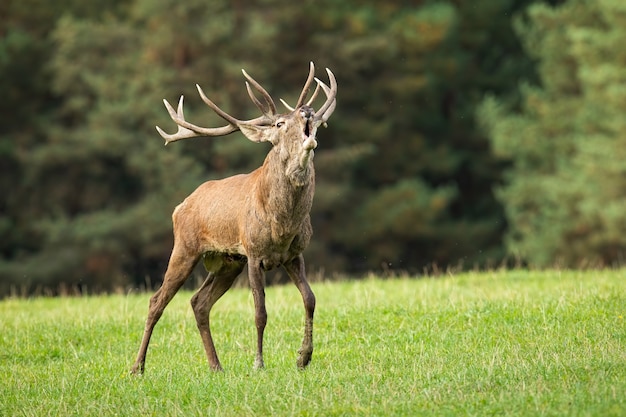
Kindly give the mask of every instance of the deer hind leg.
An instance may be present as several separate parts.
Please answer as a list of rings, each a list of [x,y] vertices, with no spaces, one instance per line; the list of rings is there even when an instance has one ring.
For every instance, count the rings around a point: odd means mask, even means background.
[[[267,315],[265,303],[265,293],[264,289],[265,283],[265,278],[264,271],[259,260],[254,260],[250,259],[248,265],[248,272],[255,308],[255,323],[257,330],[257,350],[254,368],[259,369],[264,368],[263,353],[263,339],[264,331],[267,321]]]
[[[153,331],[164,310],[171,300],[187,279],[197,262],[198,258],[182,252],[175,246],[172,252],[162,286],[157,290],[150,300],[149,311],[141,344],[136,360],[131,370],[131,374],[143,374],[145,367],[145,361],[149,343]]]
[[[206,255],[204,260],[205,266],[209,272],[206,279],[200,288],[194,295],[191,300],[192,307],[207,356],[210,368],[215,371],[221,371],[222,367],[219,361],[211,335],[209,318],[211,309],[217,300],[229,289],[230,289],[236,278],[241,272],[245,264],[245,257],[235,257],[228,255],[218,255],[210,256]]]
[[[297,362],[298,368],[303,369],[310,363],[313,351],[313,322],[316,299],[306,279],[304,258],[301,254],[298,257],[283,265],[284,268],[301,293],[303,300],[306,315],[305,318],[305,330],[302,345],[298,352],[299,356]]]

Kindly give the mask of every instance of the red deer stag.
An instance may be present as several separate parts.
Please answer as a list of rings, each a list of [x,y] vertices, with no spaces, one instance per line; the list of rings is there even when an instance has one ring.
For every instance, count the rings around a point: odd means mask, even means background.
[[[256,368],[263,368],[263,336],[267,318],[265,303],[265,271],[282,266],[301,293],[306,314],[304,336],[297,363],[299,368],[305,368],[311,360],[313,349],[312,337],[315,297],[306,279],[303,251],[308,245],[312,232],[310,213],[315,187],[313,160],[317,128],[328,120],[336,106],[337,83],[332,72],[327,69],[331,87],[314,77],[314,66],[311,61],[308,77],[294,109],[281,100],[290,111],[284,114],[278,114],[273,100],[266,90],[243,70],[250,99],[262,113],[260,117],[249,120],[238,120],[222,110],[206,97],[200,86],[196,86],[202,100],[216,113],[229,124],[214,128],[199,127],[186,121],[183,112],[183,96],[180,97],[177,111],[164,99],[165,106],[179,130],[174,134],[167,134],[157,126],[158,131],[167,143],[199,136],[213,137],[226,135],[239,130],[252,142],[270,142],[273,146],[261,167],[250,173],[204,183],[175,208],[173,215],[174,245],[162,285],[150,299],[149,310],[141,345],[131,373],[143,373],[148,347],[153,330],[167,305],[186,280],[201,257],[209,276],[190,300],[211,370],[222,370],[211,335],[209,317],[212,306],[231,286],[246,264],[255,307],[255,321],[257,332]],[[316,111],[311,106],[321,88],[327,97],[323,105]],[[311,84],[315,79],[317,86],[310,99],[306,101]],[[251,86],[262,96],[263,103],[256,97]]]

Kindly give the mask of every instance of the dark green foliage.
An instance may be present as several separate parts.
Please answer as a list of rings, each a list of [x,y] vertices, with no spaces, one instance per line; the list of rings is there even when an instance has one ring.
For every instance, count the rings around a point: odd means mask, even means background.
[[[512,160],[513,164],[508,173],[506,186],[500,188],[499,197],[505,206],[510,227],[507,237],[508,250],[534,264],[548,266],[556,261],[571,267],[589,264],[612,265],[623,263],[626,246],[626,143],[626,50],[621,46],[626,38],[626,5],[621,0],[606,0],[595,2],[572,0],[561,7],[536,6],[530,9],[528,22],[519,22],[518,28],[526,49],[539,62],[540,86],[527,86],[522,89],[523,103],[520,112],[507,111],[497,100],[488,100],[482,107],[482,115],[497,153]]]
[[[60,282],[72,285],[86,285],[93,289],[106,289],[126,285],[130,279],[141,280],[165,266],[171,241],[171,201],[180,200],[201,181],[200,169],[177,150],[163,152],[162,141],[154,139],[153,122],[161,115],[156,106],[163,86],[168,84],[170,71],[158,68],[149,72],[144,69],[152,64],[142,52],[143,40],[141,32],[114,19],[101,22],[67,17],[58,20],[49,40],[55,51],[47,63],[51,76],[48,94],[55,97],[55,108],[49,112],[47,123],[34,132],[39,138],[17,155],[16,168],[23,171],[15,178],[17,193],[11,195],[7,219],[12,233],[17,223],[20,233],[6,246],[4,260],[0,265],[5,285],[28,286],[55,286]]]
[[[395,268],[415,269],[434,262],[444,265],[460,262],[470,265],[500,258],[499,241],[504,226],[501,210],[492,195],[492,185],[499,180],[500,167],[490,154],[487,139],[477,131],[474,121],[475,107],[486,91],[501,94],[513,89],[519,77],[531,75],[530,63],[523,55],[509,24],[509,16],[522,9],[523,2],[484,1],[468,3],[425,2],[412,5],[390,3],[374,6],[362,6],[359,11],[343,14],[326,37],[316,37],[337,64],[342,82],[340,109],[333,126],[333,146],[355,146],[351,161],[340,166],[351,187],[337,188],[335,171],[324,164],[324,154],[318,157],[318,196],[328,190],[335,193],[336,199],[322,198],[328,207],[316,202],[316,212],[321,218],[316,225],[316,234],[324,233],[321,243],[348,256],[342,257],[340,267],[358,270],[390,265]]]
[[[533,65],[523,52],[510,25],[511,17],[530,4],[530,0],[339,2],[266,0],[251,4],[240,1],[172,1],[142,0],[88,3],[69,1],[33,6],[9,1],[0,39],[0,85],[7,100],[2,100],[0,150],[2,199],[0,203],[0,292],[12,286],[55,286],[58,282],[105,289],[160,280],[171,249],[171,210],[200,182],[252,170],[261,164],[268,148],[250,143],[237,134],[224,138],[179,142],[164,148],[153,126],[159,125],[169,132],[175,129],[160,101],[165,97],[172,103],[185,94],[187,119],[209,126],[221,124],[198,98],[193,84],[198,83],[221,107],[239,118],[257,115],[247,96],[240,71],[243,66],[275,96],[293,103],[303,82],[309,59],[316,63],[321,78],[325,66],[334,70],[339,82],[338,106],[328,129],[319,131],[320,145],[316,154],[317,190],[313,213],[315,236],[306,255],[310,268],[359,272],[382,267],[418,270],[431,263],[473,265],[502,259],[501,239],[505,226],[503,211],[491,190],[501,179],[502,163],[491,155],[487,138],[477,128],[473,112],[487,91],[514,103],[518,80],[533,77]]]

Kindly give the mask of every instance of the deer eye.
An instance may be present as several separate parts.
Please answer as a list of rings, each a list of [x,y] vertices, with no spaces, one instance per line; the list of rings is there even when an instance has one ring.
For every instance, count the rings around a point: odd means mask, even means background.
[[[285,123],[286,122],[281,121],[280,122],[276,122],[275,126],[278,128],[282,127]]]

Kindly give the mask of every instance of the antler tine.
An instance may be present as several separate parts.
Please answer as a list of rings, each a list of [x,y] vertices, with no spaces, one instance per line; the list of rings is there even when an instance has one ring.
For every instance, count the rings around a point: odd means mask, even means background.
[[[221,117],[230,123],[235,129],[233,130],[239,130],[239,124],[247,124],[262,125],[270,123],[270,114],[264,112],[263,115],[253,119],[247,120],[240,120],[235,118],[227,113],[221,109],[206,96],[199,85],[196,84],[199,94],[204,102]],[[274,109],[272,114],[275,114],[275,107],[273,101],[270,106]],[[256,105],[259,100],[254,100]],[[264,90],[265,94],[268,93]]]
[[[163,100],[165,106],[172,120],[178,125],[178,131],[174,134],[169,134],[165,132],[158,126],[155,126],[159,134],[165,139],[166,145],[171,142],[184,139],[201,136],[221,136],[226,135],[238,130],[237,126],[230,124],[226,126],[215,128],[205,128],[194,125],[184,120],[183,103],[184,98],[181,94],[176,112],[166,99]]]
[[[316,99],[320,89],[320,86],[318,82],[313,94],[306,104],[307,106],[311,106],[315,99]],[[294,111],[295,109],[289,105],[286,101],[281,98],[280,100],[285,107],[290,111]],[[307,82],[308,84],[308,79]]]
[[[266,112],[260,104],[260,103],[256,98],[249,87],[247,85],[248,92],[252,100],[266,116],[274,116],[277,112],[275,104],[269,93],[255,80],[242,68],[242,72],[245,77],[255,88],[263,97],[269,108],[269,112]]]
[[[320,87],[319,83],[318,83],[314,92],[310,99],[308,100],[306,104],[307,106],[311,106],[314,101],[319,93]],[[281,102],[288,110],[293,112],[295,109],[289,105],[286,101],[281,98],[280,100]]]
[[[329,78],[331,86],[328,92],[328,87],[321,80],[317,79],[318,85],[322,86],[327,97],[326,102],[322,106],[315,114],[315,118],[321,120],[325,122],[330,116],[334,110],[336,103],[337,83],[334,75],[330,69],[326,68]]]
[[[197,89],[200,96],[203,101],[216,113],[221,117],[232,125],[237,126],[241,121],[235,118],[227,113],[221,109],[206,96],[200,86],[196,84]]]
[[[317,97],[318,94],[320,90],[320,86],[319,83],[317,84],[312,96],[311,97],[307,102],[306,104],[307,106],[311,106],[314,101]]]
[[[336,99],[333,99],[333,100],[331,104],[321,116],[320,120],[326,125],[327,120],[328,120],[334,111],[336,107]],[[318,84],[324,91],[327,97],[329,97],[331,93],[331,89],[324,83],[320,80],[316,78],[316,80]]]
[[[262,104],[256,97],[251,89],[250,84],[246,81],[245,83],[248,94],[251,100],[255,105],[264,115],[268,115],[269,117],[269,113],[266,110],[266,109]]]
[[[293,112],[295,109],[289,105],[286,101],[281,98],[280,100],[281,102],[284,106],[286,108],[290,111]]]
[[[302,91],[300,95],[296,104],[295,108],[299,108],[304,102],[308,93],[311,83],[313,82],[315,70],[314,64],[311,60],[310,65],[310,67],[309,74],[306,81]]]

